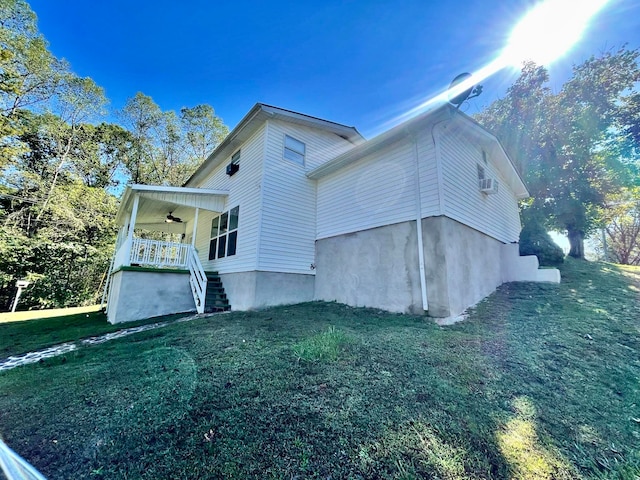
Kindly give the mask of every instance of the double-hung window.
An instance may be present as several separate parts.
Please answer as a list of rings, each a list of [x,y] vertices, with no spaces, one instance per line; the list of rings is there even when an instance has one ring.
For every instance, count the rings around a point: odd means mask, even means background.
[[[292,137],[285,135],[284,148],[284,158],[304,166],[305,160],[305,144],[302,142]]]
[[[220,259],[228,256],[232,256],[236,254],[239,218],[239,206],[237,206],[215,218],[212,221],[209,252],[208,260]]]

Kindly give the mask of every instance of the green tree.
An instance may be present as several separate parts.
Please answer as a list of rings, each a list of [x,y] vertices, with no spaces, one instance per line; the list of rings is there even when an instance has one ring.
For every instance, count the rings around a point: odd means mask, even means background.
[[[600,213],[608,195],[617,191],[629,180],[628,162],[624,161],[618,140],[626,133],[619,127],[628,111],[622,108],[635,93],[635,83],[640,81],[640,70],[637,63],[639,52],[623,48],[588,60],[573,68],[573,75],[556,95],[547,87],[548,73],[544,68],[526,63],[520,77],[508,91],[505,97],[495,102],[477,116],[477,120],[496,134],[523,174],[533,200],[529,208],[540,212],[546,221],[545,227],[567,233],[571,247],[569,254],[577,258],[584,258],[584,237],[600,223]]]
[[[23,130],[22,115],[25,110],[41,107],[45,104],[56,94],[68,71],[68,65],[51,54],[46,41],[36,27],[36,17],[26,1],[20,0],[0,0],[0,168],[24,148],[16,138]]]
[[[229,130],[220,117],[216,116],[213,107],[205,104],[196,106],[191,108],[186,107],[182,108],[180,117],[185,135],[186,143],[190,150],[191,155],[198,163],[202,163],[224,139],[228,135]]]
[[[216,115],[213,108],[207,105],[199,105],[194,108],[182,108],[180,118],[172,111],[163,112],[151,97],[139,92],[129,100],[121,112],[121,117],[133,136],[133,144],[127,164],[132,183],[181,186],[202,162],[224,138],[229,130]]]
[[[603,243],[602,237],[596,237],[600,244],[599,246],[606,260],[629,265],[640,265],[640,187],[626,188],[618,194],[610,196],[607,200],[607,205],[603,212],[603,225],[606,247]]]

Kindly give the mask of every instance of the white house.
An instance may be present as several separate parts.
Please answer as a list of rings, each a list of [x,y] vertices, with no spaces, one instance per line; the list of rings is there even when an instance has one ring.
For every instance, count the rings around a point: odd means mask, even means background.
[[[558,270],[538,270],[537,258],[517,255],[520,226],[517,201],[528,195],[524,184],[496,138],[449,104],[416,117],[366,142],[355,128],[263,104],[256,104],[237,126],[182,187],[132,185],[126,189],[116,220],[121,227],[108,288],[108,319],[113,323],[190,310],[221,309],[243,310],[314,300],[336,301],[354,306],[368,306],[396,312],[426,313],[434,317],[453,317],[494,291],[502,283],[512,281],[559,281]],[[137,239],[135,232],[142,229],[183,233],[183,244]]]

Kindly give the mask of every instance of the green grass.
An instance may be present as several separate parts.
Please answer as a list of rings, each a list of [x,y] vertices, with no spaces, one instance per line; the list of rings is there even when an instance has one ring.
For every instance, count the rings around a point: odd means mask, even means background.
[[[313,363],[325,361],[334,361],[338,359],[341,353],[350,340],[344,333],[330,326],[327,330],[306,338],[294,345],[293,352],[296,358],[300,361],[309,363]]]
[[[106,315],[100,311],[93,312],[49,318],[43,318],[3,323],[0,323],[0,359],[13,355],[17,355],[45,348],[53,345],[108,333],[123,329],[175,318],[179,318],[183,315],[150,319],[116,325],[108,324]]]
[[[420,317],[318,303],[209,317],[150,331],[0,374],[0,431],[8,444],[52,479],[198,478],[467,479],[638,479],[640,470],[640,270],[611,265],[569,261],[563,268],[563,284],[508,284],[478,306],[466,322],[443,328]]]

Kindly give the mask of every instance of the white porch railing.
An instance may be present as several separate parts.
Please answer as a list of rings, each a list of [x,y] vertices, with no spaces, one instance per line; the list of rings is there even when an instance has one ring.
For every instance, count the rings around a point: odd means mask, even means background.
[[[190,246],[190,250],[187,259],[188,268],[190,272],[190,284],[196,307],[198,313],[204,313],[206,292],[207,288],[207,277],[203,267],[199,259],[196,249]]]
[[[129,261],[129,265],[152,266],[157,267],[186,268],[188,256],[191,245],[189,244],[166,242],[163,241],[134,238],[131,247],[131,251]]]

